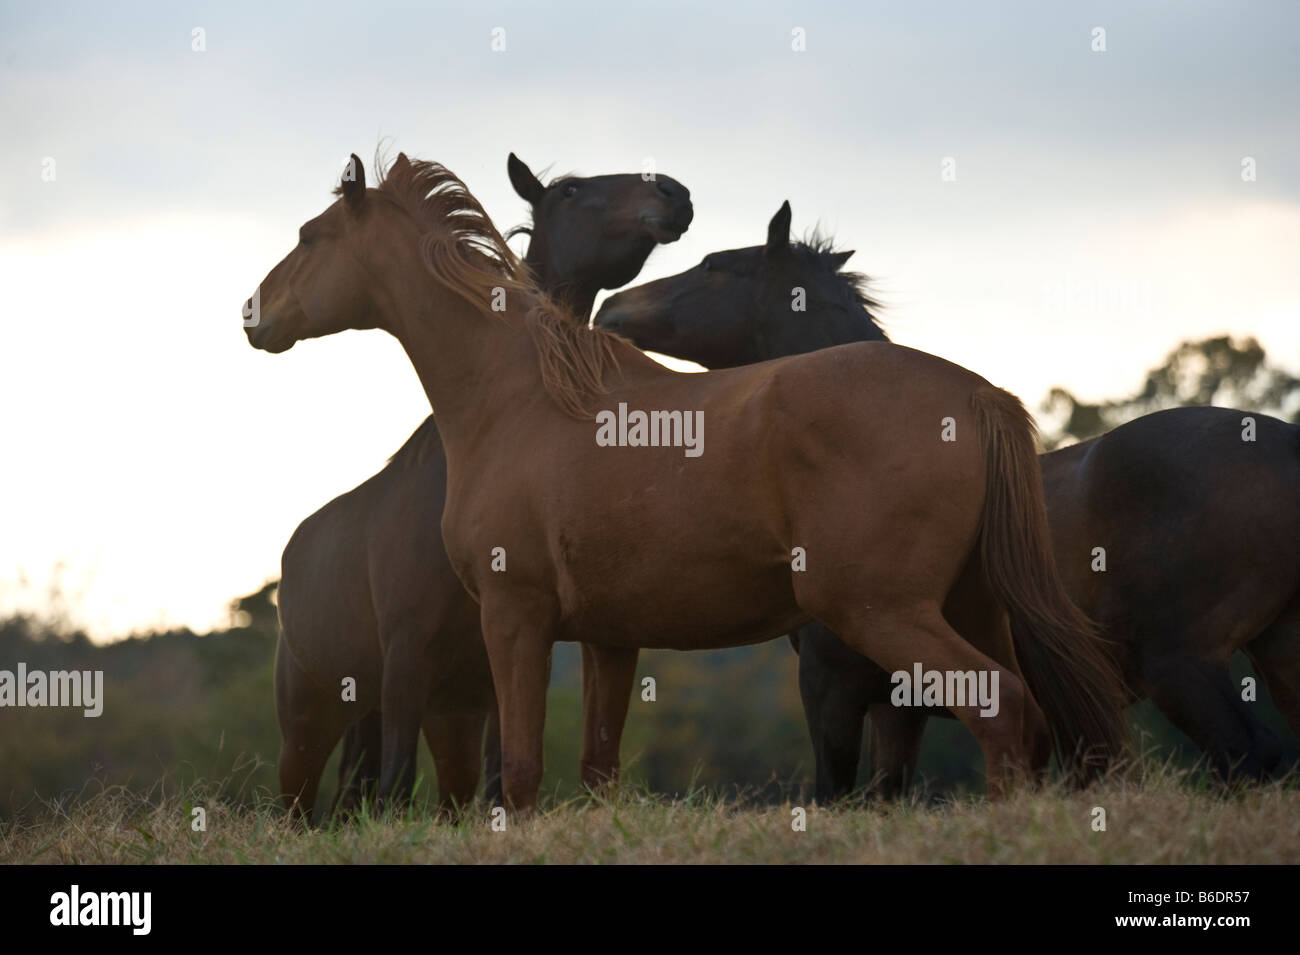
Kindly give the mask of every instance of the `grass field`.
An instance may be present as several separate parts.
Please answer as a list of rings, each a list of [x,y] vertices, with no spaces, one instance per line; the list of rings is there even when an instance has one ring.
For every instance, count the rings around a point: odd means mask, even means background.
[[[206,798],[215,789],[198,786],[165,795],[161,784],[150,797],[113,789],[46,807],[37,820],[0,827],[0,863],[626,863],[869,863],[1300,864],[1300,780],[1294,778],[1229,793],[1165,766],[1070,792],[1055,787],[1023,792],[997,804],[978,797],[878,806],[806,807],[806,830],[794,831],[794,805],[757,806],[700,792],[675,801],[626,788],[604,798],[582,797],[556,803],[530,819],[507,818],[505,831],[493,831],[488,807],[475,806],[455,825],[416,810],[395,818],[370,816],[308,832],[292,826],[268,797],[249,810]],[[194,807],[205,809],[206,831],[193,829]],[[1105,831],[1094,830],[1095,809],[1105,809]]]

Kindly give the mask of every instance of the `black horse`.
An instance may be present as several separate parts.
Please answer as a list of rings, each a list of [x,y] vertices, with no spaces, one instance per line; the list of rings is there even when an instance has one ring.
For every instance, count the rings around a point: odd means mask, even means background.
[[[1300,736],[1300,427],[1263,415],[1207,406],[1149,414],[1093,439],[1040,457],[1057,564],[1071,596],[1114,642],[1133,700],[1150,697],[1167,717],[1201,747],[1220,776],[1264,777],[1281,757],[1281,743],[1257,718],[1229,677],[1229,659],[1240,648],[1252,659],[1293,732]],[[770,222],[766,245],[709,254],[696,268],[616,294],[603,304],[595,323],[627,337],[643,348],[717,368],[750,363],[854,341],[884,339],[863,275],[841,271],[851,252],[833,252],[827,242],[791,243],[789,203]],[[882,795],[904,792],[914,772],[927,711],[889,705],[889,676],[821,626],[811,625],[790,636],[800,656],[800,690],[814,746],[819,801],[848,794],[856,779],[864,717],[871,715],[871,773]]]

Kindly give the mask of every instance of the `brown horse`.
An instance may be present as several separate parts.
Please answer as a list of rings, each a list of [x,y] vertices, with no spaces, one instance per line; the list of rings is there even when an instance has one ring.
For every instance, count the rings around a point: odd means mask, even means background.
[[[1117,644],[1132,697],[1150,697],[1167,717],[1202,748],[1219,775],[1266,776],[1280,759],[1281,746],[1229,679],[1228,660],[1240,648],[1252,659],[1293,731],[1300,737],[1300,458],[1300,427],[1252,412],[1200,407],[1165,411],[1141,417],[1107,434],[1040,457],[1054,549],[1067,592]],[[856,341],[884,340],[861,276],[841,270],[850,253],[833,252],[828,242],[790,243],[788,203],[772,218],[766,245],[712,253],[694,269],[622,292],[605,301],[595,323],[628,337],[641,347],[715,367],[732,367]],[[844,796],[855,784],[864,717],[870,712],[872,776],[884,796],[903,792],[915,767],[927,712],[890,706],[889,677],[824,629],[813,624],[799,632],[800,686],[816,755],[818,799]],[[791,311],[789,288],[804,289],[806,312]],[[1096,547],[1106,551],[1103,568]]]
[[[620,337],[574,324],[539,293],[465,185],[443,166],[398,157],[377,189],[367,189],[361,162],[353,155],[333,204],[301,228],[302,240],[261,284],[259,322],[246,330],[253,347],[281,353],[297,341],[359,327],[383,327],[402,343],[438,416],[449,465],[442,534],[452,566],[477,601],[500,710],[504,798],[519,811],[535,808],[542,771],[542,733],[551,644],[562,639],[630,651],[638,647],[709,648],[760,642],[817,618],[889,672],[981,676],[999,689],[996,712],[982,717],[980,703],[964,700],[953,709],[981,745],[992,795],[1023,775],[1042,773],[1050,756],[1050,733],[1037,703],[1009,658],[1071,686],[1091,742],[1109,750],[1123,743],[1119,679],[1091,625],[1066,597],[1051,554],[1031,420],[1018,399],[965,369],[921,352],[885,343],[856,344],[732,370],[685,376],[663,368]],[[955,590],[961,594],[960,634],[940,610]],[[1013,648],[1009,616],[1033,636]]]
[[[276,666],[276,700],[283,741],[280,763],[281,792],[287,804],[311,813],[324,764],[344,727],[360,713],[345,735],[336,808],[350,811],[374,784],[381,802],[410,796],[420,724],[436,764],[443,806],[464,805],[477,788],[485,716],[495,725],[496,704],[476,608],[449,565],[439,529],[446,486],[446,461],[435,419],[431,415],[379,473],[324,507],[300,524],[283,553],[279,603],[282,626]],[[564,297],[584,320],[598,289],[616,287],[634,278],[657,243],[673,241],[688,227],[693,213],[687,189],[666,176],[648,182],[638,174],[562,178],[545,187],[512,152],[507,166],[512,184],[533,210],[527,263],[539,285]],[[611,750],[608,732],[584,738],[583,772],[591,780],[612,776],[617,766],[617,733]],[[488,741],[488,798],[499,798],[499,746],[493,732]],[[600,654],[586,655],[587,707],[599,703]],[[620,690],[626,700],[632,675]],[[353,699],[344,699],[345,679]]]

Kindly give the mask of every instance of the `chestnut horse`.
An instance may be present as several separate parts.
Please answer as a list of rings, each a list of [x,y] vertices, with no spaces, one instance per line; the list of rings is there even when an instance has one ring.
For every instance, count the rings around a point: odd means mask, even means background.
[[[494,727],[496,703],[475,604],[450,568],[439,529],[445,492],[446,462],[435,419],[430,416],[377,475],[326,505],[298,526],[283,555],[279,602],[282,625],[276,668],[276,701],[283,738],[280,766],[281,791],[287,804],[310,814],[325,761],[354,713],[370,711],[346,732],[335,808],[351,810],[376,783],[381,803],[410,796],[420,724],[436,764],[442,805],[464,805],[477,788],[485,715]],[[668,176],[647,182],[638,174],[562,178],[545,187],[512,152],[507,163],[510,181],[532,209],[531,239],[525,261],[538,284],[562,298],[584,322],[597,292],[634,279],[657,243],[675,241],[689,225],[693,212],[687,189]],[[584,778],[609,777],[617,768],[617,747],[591,733],[583,741]],[[499,799],[499,745],[493,732],[488,741],[488,799]],[[599,658],[586,660],[587,706],[598,703]],[[354,680],[355,702],[342,699],[342,680]],[[630,693],[631,673],[620,693]]]
[[[1018,399],[965,369],[922,352],[885,343],[853,344],[751,366],[696,375],[671,372],[616,335],[580,326],[541,295],[464,183],[442,165],[399,157],[372,190],[354,154],[331,206],[301,227],[302,241],[262,281],[258,322],[246,329],[251,345],[278,354],[299,340],[356,328],[384,328],[402,343],[438,416],[449,468],[442,534],[453,568],[476,600],[499,705],[504,800],[519,812],[534,809],[542,773],[542,734],[551,647],[557,639],[628,651],[641,647],[705,649],[761,642],[817,619],[888,671],[984,675],[998,686],[997,712],[984,716],[975,700],[953,707],[983,751],[990,794],[999,795],[1016,779],[1045,772],[1052,744],[1046,721],[1020,672],[1052,675],[1049,684],[1066,688],[1088,743],[1112,751],[1124,742],[1119,678],[1091,624],[1065,595],[1051,552],[1031,419]],[[951,592],[960,609],[955,630],[941,611]],[[1012,648],[1011,616],[1028,635]]]
[[[1280,744],[1229,680],[1228,661],[1239,648],[1252,659],[1293,731],[1300,735],[1300,455],[1300,428],[1266,415],[1197,406],[1145,415],[1102,436],[1040,457],[1057,564],[1071,598],[1118,644],[1132,697],[1151,697],[1166,716],[1201,747],[1219,774],[1266,775],[1280,758]],[[765,246],[712,253],[694,269],[614,295],[602,306],[595,324],[625,335],[641,347],[723,369],[856,341],[884,340],[860,275],[840,271],[851,252],[832,252],[828,243],[790,243],[788,203],[773,217]],[[872,774],[884,795],[902,792],[915,767],[926,712],[889,706],[889,677],[815,624],[799,632],[800,687],[816,755],[818,799],[844,796],[855,784],[864,716],[870,711]],[[807,313],[791,311],[789,289],[805,289]],[[1254,441],[1243,441],[1243,418],[1254,420]],[[1104,572],[1098,569],[1096,546],[1108,553]]]

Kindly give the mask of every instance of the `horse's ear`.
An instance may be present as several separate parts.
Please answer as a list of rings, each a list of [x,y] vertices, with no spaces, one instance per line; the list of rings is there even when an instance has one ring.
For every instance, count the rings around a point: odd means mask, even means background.
[[[829,259],[836,271],[840,270],[849,259],[855,254],[855,250],[849,250],[847,251],[837,252],[830,255]]]
[[[404,152],[400,152],[392,164],[389,171],[390,175],[395,171],[401,173],[407,173],[410,169],[410,161]]]
[[[510,180],[517,194],[526,201],[533,205],[539,202],[545,192],[545,188],[532,172],[528,166],[511,151],[508,158],[508,172]]]
[[[366,186],[364,167],[361,161],[356,154],[352,154],[342,174],[340,188],[342,194],[348,204],[354,208],[358,206],[365,196]]]
[[[770,221],[765,249],[765,254],[770,255],[779,253],[788,248],[792,214],[790,206],[787,199]]]

